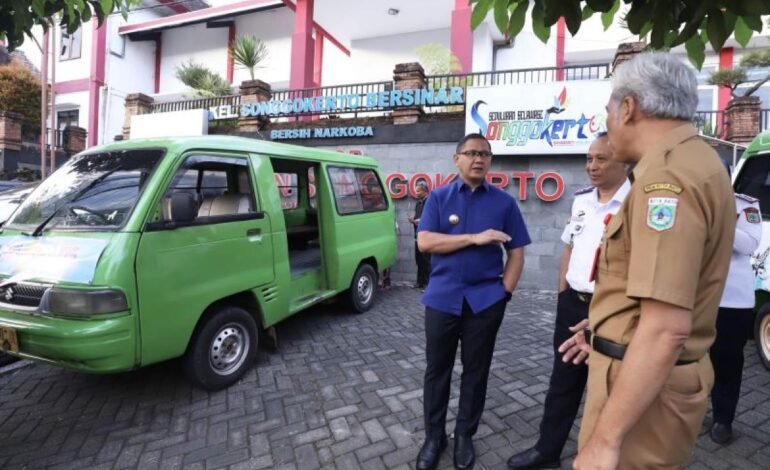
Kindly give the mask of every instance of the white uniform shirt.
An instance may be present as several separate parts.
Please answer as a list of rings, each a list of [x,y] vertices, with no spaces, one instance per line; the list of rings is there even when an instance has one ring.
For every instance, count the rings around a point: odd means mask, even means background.
[[[755,277],[751,263],[751,256],[757,249],[760,243],[762,232],[762,219],[758,200],[744,195],[736,194],[736,203],[737,219],[735,237],[731,261],[726,283],[719,307],[734,308],[753,308],[755,303]]]
[[[605,228],[604,220],[607,214],[614,214],[618,212],[631,187],[631,182],[627,179],[607,203],[600,203],[598,197],[598,188],[590,187],[576,192],[572,207],[571,216],[562,234],[561,239],[564,243],[573,245],[566,275],[566,281],[572,289],[584,293],[594,293],[594,282],[590,280],[593,265],[597,249],[600,245],[602,236]]]

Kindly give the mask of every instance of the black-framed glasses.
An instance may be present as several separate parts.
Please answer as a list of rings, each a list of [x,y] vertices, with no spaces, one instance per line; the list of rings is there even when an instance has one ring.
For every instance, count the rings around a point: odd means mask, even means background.
[[[460,155],[463,155],[467,157],[474,158],[479,157],[487,159],[492,157],[494,153],[487,151],[465,150],[467,151],[459,152]]]

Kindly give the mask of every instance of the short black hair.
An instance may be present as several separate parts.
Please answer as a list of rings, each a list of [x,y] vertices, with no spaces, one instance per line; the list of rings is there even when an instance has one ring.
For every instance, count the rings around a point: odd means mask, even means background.
[[[482,140],[487,143],[488,148],[491,150],[491,146],[490,142],[486,138],[486,137],[479,133],[470,133],[461,138],[457,145],[456,149],[456,153],[460,153],[464,145],[470,140]]]

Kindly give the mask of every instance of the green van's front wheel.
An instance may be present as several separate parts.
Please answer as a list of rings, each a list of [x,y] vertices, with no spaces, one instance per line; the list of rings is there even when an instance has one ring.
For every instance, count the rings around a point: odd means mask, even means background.
[[[236,382],[252,365],[256,356],[258,337],[257,325],[252,315],[240,308],[231,306],[214,307],[206,314],[197,327],[183,360],[184,371],[189,380],[196,385],[208,390],[220,390]]]
[[[373,305],[377,286],[377,273],[371,265],[367,264],[361,264],[356,271],[353,277],[350,288],[348,292],[350,302],[354,310],[358,313],[362,313],[370,309]]]

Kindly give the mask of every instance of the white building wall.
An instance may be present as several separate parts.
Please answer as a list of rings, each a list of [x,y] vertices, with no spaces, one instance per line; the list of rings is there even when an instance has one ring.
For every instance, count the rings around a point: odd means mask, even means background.
[[[437,43],[448,49],[450,40],[450,29],[441,29],[352,41],[351,47],[351,70],[355,71],[354,75],[348,76],[346,83],[382,81],[392,79],[395,64],[419,61],[415,49],[426,44]],[[425,70],[426,74],[430,74],[430,70]]]
[[[347,55],[329,41],[325,39],[324,43],[323,56],[322,84],[323,86],[353,83],[359,72],[353,68],[352,51],[350,56]]]
[[[160,87],[160,93],[171,93],[184,91],[188,88],[176,78],[176,68],[192,59],[198,63],[202,64],[226,79],[227,61],[227,54],[226,49],[228,34],[228,28],[219,28],[207,29],[205,24],[197,24],[185,27],[169,29],[162,32],[161,76]]]
[[[106,84],[103,88],[100,100],[100,114],[102,118],[99,124],[99,144],[113,142],[115,135],[122,133],[122,129],[124,117],[124,98],[129,94],[138,92],[150,95],[154,93],[155,73],[155,56],[156,46],[155,41],[131,41],[126,37],[117,35],[118,28],[127,23],[120,15],[111,16],[108,25],[106,76]],[[129,18],[130,22],[145,21],[158,17],[152,10],[136,12]]]
[[[236,35],[244,34],[253,35],[265,42],[268,50],[268,55],[265,61],[255,71],[255,77],[270,84],[274,89],[288,88],[290,74],[291,52],[291,38],[294,22],[294,14],[287,7],[253,14],[236,17]],[[236,63],[234,77],[234,85],[238,86],[242,81],[250,79],[248,70],[239,68]],[[325,53],[333,46],[327,42]],[[227,40],[227,29],[222,29],[225,33],[225,44]],[[226,48],[223,52],[226,65]]]
[[[531,17],[528,12],[525,25],[521,32],[513,40],[512,47],[498,50],[496,61],[496,70],[503,70],[548,67],[555,67],[556,63],[556,42],[557,28],[555,24],[552,28],[548,42],[544,44],[538,37],[534,35],[531,24]],[[492,23],[489,27],[496,27]]]
[[[490,27],[495,27],[485,22],[480,25],[473,33],[473,46],[472,71],[489,71],[493,70],[494,60],[494,56],[493,40]]]
[[[57,51],[52,51],[52,55],[56,60],[56,83],[89,78],[91,69],[92,57],[92,50],[94,43],[93,27],[91,22],[81,26],[82,32],[82,39],[80,57],[76,59],[62,60],[59,54],[61,47],[61,28],[55,27],[56,35],[56,45]]]

